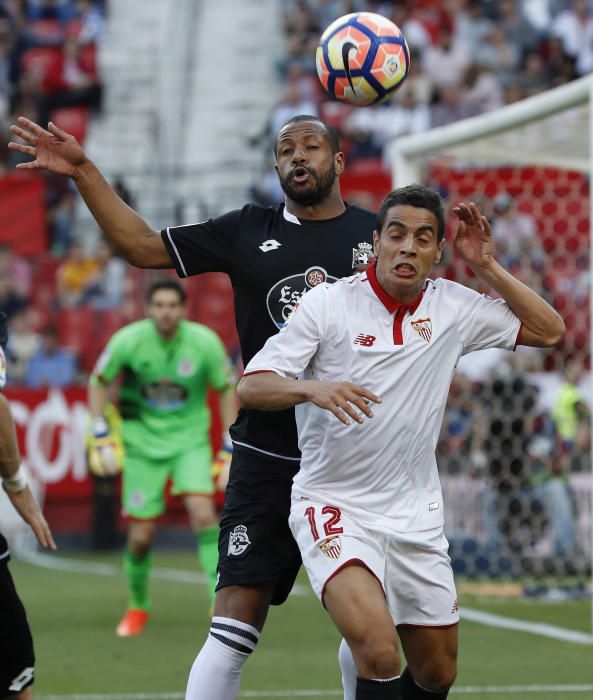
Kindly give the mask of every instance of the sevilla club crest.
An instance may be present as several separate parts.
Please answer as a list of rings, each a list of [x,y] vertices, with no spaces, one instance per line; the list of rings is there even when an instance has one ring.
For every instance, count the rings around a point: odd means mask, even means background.
[[[341,540],[339,536],[335,536],[326,539],[319,544],[319,548],[322,553],[328,557],[334,559],[339,559],[341,552]]]
[[[428,343],[431,341],[432,335],[432,323],[430,318],[425,319],[420,319],[416,321],[412,321],[411,324],[412,329],[424,340]]]

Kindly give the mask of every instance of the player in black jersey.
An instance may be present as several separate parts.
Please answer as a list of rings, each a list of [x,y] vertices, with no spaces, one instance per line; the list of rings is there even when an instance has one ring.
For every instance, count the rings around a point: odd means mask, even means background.
[[[10,143],[10,148],[35,157],[18,168],[42,168],[71,177],[101,228],[130,263],[142,267],[175,267],[181,277],[212,271],[226,272],[232,281],[243,362],[247,364],[270,336],[283,326],[302,294],[317,284],[346,276],[370,262],[375,214],[343,202],[338,181],[345,164],[335,129],[318,118],[304,115],[289,120],[279,131],[275,145],[277,172],[285,194],[285,203],[266,209],[252,204],[203,223],[167,228],[158,234],[120,200],[74,138],[50,123],[47,131],[23,117],[11,130],[28,144]],[[238,696],[240,669],[257,644],[270,604],[282,604],[289,593],[301,563],[299,552],[288,527],[292,479],[300,463],[293,409],[276,412],[242,411],[231,431],[234,451],[219,540],[219,584],[210,634],[192,669],[186,696],[192,700],[233,700]]]
[[[16,591],[8,566],[10,555],[6,538],[0,532],[0,699],[11,697],[21,700],[28,700],[32,697],[31,686],[34,680],[35,660],[33,642],[24,607]],[[42,547],[56,549],[50,530],[38,504],[29,487],[24,472],[21,467],[13,419],[6,398],[0,393],[0,477],[4,491],[22,519],[30,526]],[[5,384],[5,360],[3,350],[6,340],[6,315],[2,313],[0,317],[0,392]]]

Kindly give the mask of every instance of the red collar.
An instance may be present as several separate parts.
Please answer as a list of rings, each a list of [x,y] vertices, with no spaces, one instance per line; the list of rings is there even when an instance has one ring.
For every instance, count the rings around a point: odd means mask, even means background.
[[[402,309],[403,313],[408,310],[412,315],[418,307],[423,297],[424,290],[421,290],[416,299],[412,303],[405,304],[395,299],[385,291],[378,281],[376,274],[376,261],[374,260],[366,271],[368,279],[372,288],[376,295],[390,313],[394,313]]]

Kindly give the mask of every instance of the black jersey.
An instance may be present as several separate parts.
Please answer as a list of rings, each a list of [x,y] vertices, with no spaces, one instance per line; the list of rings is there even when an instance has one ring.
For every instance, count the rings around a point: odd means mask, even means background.
[[[5,537],[0,532],[0,560],[8,559],[9,554],[9,550],[7,541]]]
[[[343,213],[335,218],[322,220],[300,220],[286,211],[284,204],[268,208],[250,204],[240,209],[203,223],[169,228],[162,231],[161,235],[179,275],[185,277],[200,273],[216,271],[228,273],[234,290],[235,318],[245,366],[270,337],[282,328],[302,294],[318,284],[351,275],[355,267],[368,262],[376,216],[372,212],[349,204]],[[294,409],[275,412],[265,412],[242,409],[230,433],[235,445],[291,460],[299,460]]]

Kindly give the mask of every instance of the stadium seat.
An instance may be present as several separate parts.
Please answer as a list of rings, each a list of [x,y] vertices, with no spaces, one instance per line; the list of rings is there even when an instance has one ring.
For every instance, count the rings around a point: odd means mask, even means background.
[[[57,325],[60,342],[63,346],[80,355],[93,343],[95,326],[94,319],[94,311],[86,307],[78,307],[76,308],[67,308],[59,311],[57,317]]]
[[[81,143],[85,142],[88,124],[88,117],[89,111],[88,107],[82,106],[66,107],[53,110],[50,115],[50,119],[61,128],[74,136]]]

